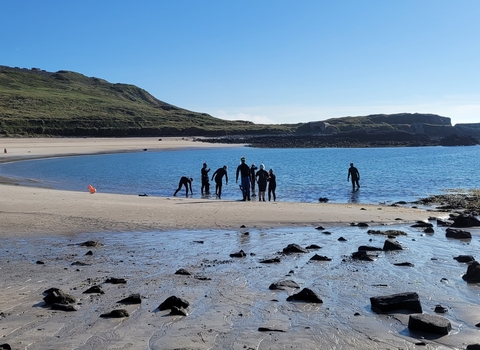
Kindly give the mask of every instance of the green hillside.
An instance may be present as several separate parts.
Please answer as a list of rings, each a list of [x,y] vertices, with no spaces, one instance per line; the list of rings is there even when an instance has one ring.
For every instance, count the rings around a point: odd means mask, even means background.
[[[259,125],[244,121],[225,121],[206,114],[189,111],[158,100],[146,91],[133,85],[123,84],[113,84],[99,78],[89,77],[70,71],[47,72],[39,69],[23,69],[0,66],[0,135],[7,136],[127,136],[208,135],[212,136],[248,133],[270,133],[291,132],[295,127],[283,125]]]

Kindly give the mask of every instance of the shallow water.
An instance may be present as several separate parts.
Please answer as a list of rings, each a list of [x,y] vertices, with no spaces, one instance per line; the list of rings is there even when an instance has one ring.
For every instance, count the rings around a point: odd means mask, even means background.
[[[241,156],[246,155],[248,165],[254,162],[257,166],[264,162],[266,169],[273,168],[277,176],[277,197],[279,201],[318,202],[319,197],[325,197],[335,203],[390,203],[402,200],[412,201],[453,188],[480,188],[480,177],[477,172],[480,167],[480,146],[464,147],[418,147],[342,149],[331,148],[311,149],[262,149],[250,147],[153,151],[46,159],[0,164],[0,175],[40,180],[44,186],[85,192],[90,183],[100,192],[131,194],[146,194],[150,196],[172,196],[181,176],[193,177],[193,198],[201,198],[199,173],[203,163],[207,161],[211,177],[216,169],[228,165],[229,184],[223,186],[223,199],[241,199],[239,187],[235,182],[235,173]],[[350,183],[346,181],[349,162],[354,162],[361,175],[361,191],[352,192]],[[214,181],[210,180],[211,194],[215,194]],[[177,194],[184,197],[184,188]]]
[[[413,349],[417,341],[426,341],[428,348],[444,349],[463,348],[468,344],[478,342],[478,330],[474,325],[480,321],[479,285],[466,283],[461,279],[468,266],[453,259],[457,255],[477,255],[480,247],[480,229],[472,230],[472,240],[446,239],[444,228],[435,227],[435,234],[425,234],[419,229],[396,225],[364,228],[354,227],[326,227],[330,235],[311,227],[261,230],[253,229],[189,231],[138,233],[84,234],[69,238],[48,238],[5,239],[0,250],[1,275],[0,288],[4,294],[0,306],[4,316],[0,332],[1,340],[14,346],[29,340],[29,349],[62,348],[89,349],[96,348],[169,349],[178,348],[201,349],[359,349]],[[408,331],[408,315],[397,313],[390,315],[378,315],[370,309],[369,297],[402,292],[418,292],[425,313],[433,313],[436,304],[440,304],[449,310],[443,316],[451,321],[453,330],[448,336],[438,338]],[[382,247],[386,237],[366,233],[368,229],[401,229],[408,234],[397,239],[405,249],[398,252],[381,252],[376,262],[351,261],[350,256],[361,245]],[[42,292],[49,287],[58,287],[80,299],[80,310],[74,313],[54,312],[42,307]],[[268,289],[270,283],[290,278],[302,286],[314,290],[323,300],[323,304],[287,302],[286,297],[295,291],[272,291]],[[132,293],[140,293],[144,299],[141,306],[126,306],[132,317],[121,320],[105,320],[97,316],[120,306],[114,302]],[[168,312],[157,310],[158,305],[170,295],[181,296],[190,302],[188,317],[168,316]],[[296,243],[304,247],[313,243],[323,247],[305,254],[281,255],[282,249],[291,243]],[[81,292],[93,284],[100,284],[106,295],[86,296]],[[92,249],[81,247],[77,244],[91,239],[99,241],[105,246]],[[106,277],[125,277],[127,285],[104,284]],[[181,267],[206,280],[173,274]],[[314,254],[324,255],[333,259],[328,262],[309,261]],[[263,264],[260,260],[279,256],[281,263]],[[267,326],[284,332],[258,332],[259,326]],[[229,254],[240,251],[248,253],[246,258],[230,258]],[[392,264],[399,262],[412,262],[415,267],[400,267]],[[84,267],[70,266],[75,260],[92,264]],[[84,256],[91,249],[94,256]],[[44,265],[34,264],[38,260],[44,261]],[[347,242],[337,241],[343,236]]]

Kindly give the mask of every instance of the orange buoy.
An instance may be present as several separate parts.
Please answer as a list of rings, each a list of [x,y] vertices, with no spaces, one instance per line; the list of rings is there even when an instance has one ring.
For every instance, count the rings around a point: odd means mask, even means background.
[[[96,188],[95,188],[91,185],[88,186],[88,187],[90,194],[92,194],[96,193]]]

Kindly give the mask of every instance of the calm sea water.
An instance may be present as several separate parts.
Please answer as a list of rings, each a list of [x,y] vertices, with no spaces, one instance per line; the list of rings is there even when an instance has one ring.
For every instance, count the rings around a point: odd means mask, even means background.
[[[20,179],[37,179],[43,186],[66,190],[85,191],[90,183],[100,192],[130,194],[146,194],[150,196],[172,196],[181,176],[193,177],[193,198],[201,198],[200,187],[200,170],[204,161],[209,165],[210,177],[216,169],[224,165],[228,166],[229,183],[223,187],[222,199],[241,199],[241,193],[235,181],[235,173],[241,156],[246,156],[248,164],[264,164],[267,170],[272,168],[277,176],[277,201],[318,202],[319,197],[325,197],[334,203],[356,202],[361,203],[390,203],[402,200],[411,201],[430,195],[437,194],[449,189],[480,188],[480,146],[464,147],[373,148],[345,149],[330,148],[312,149],[268,149],[248,147],[155,151],[42,159],[0,164],[0,174]],[[354,163],[361,175],[361,190],[352,193],[351,184],[347,180],[347,173],[350,161]],[[210,181],[212,194],[215,186],[214,181]],[[184,189],[177,196],[185,196]]]

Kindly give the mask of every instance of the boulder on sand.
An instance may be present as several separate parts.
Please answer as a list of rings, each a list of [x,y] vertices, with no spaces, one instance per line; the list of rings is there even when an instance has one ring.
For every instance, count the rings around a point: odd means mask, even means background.
[[[410,315],[408,325],[409,330],[413,330],[443,335],[447,335],[451,329],[451,324],[449,320],[441,316],[428,314],[413,314],[415,315]]]
[[[384,313],[391,312],[397,310],[406,310],[411,311],[417,313],[421,313],[422,309],[419,298],[418,294],[414,292],[405,292],[407,293],[402,293],[383,296],[372,297],[370,298],[371,306],[372,310],[377,313]]]

